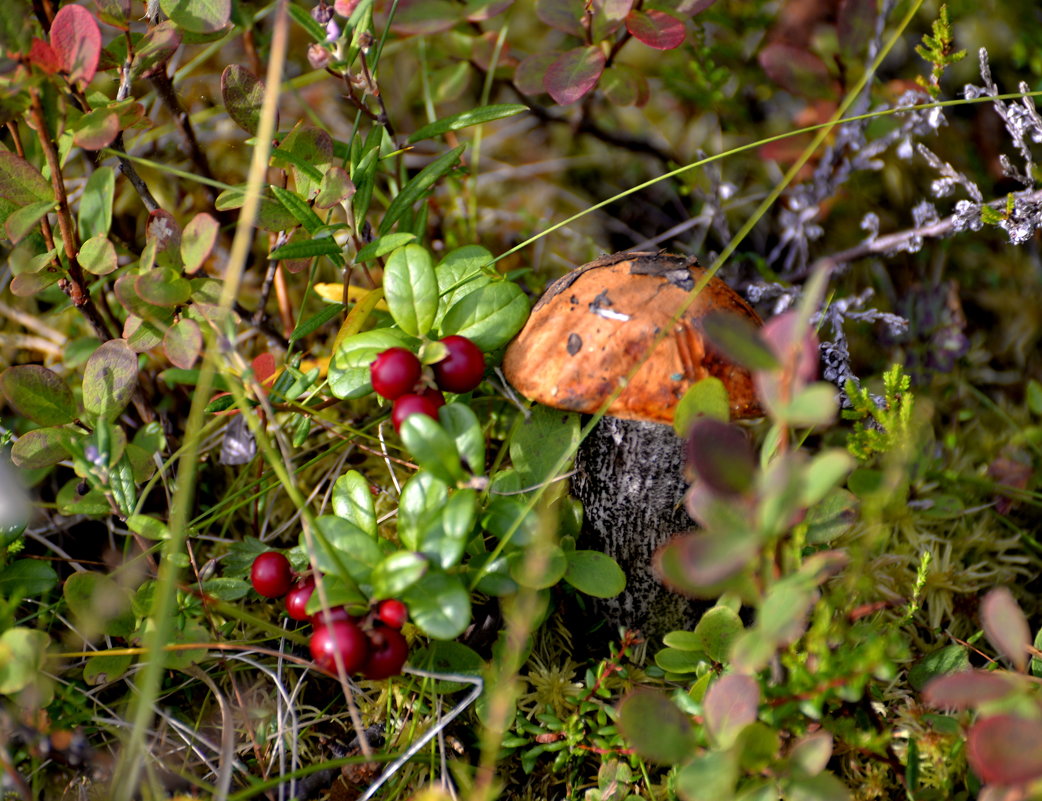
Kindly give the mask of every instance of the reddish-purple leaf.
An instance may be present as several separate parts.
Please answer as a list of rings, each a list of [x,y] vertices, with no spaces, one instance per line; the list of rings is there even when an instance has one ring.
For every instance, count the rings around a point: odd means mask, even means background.
[[[811,327],[799,331],[797,327],[799,316],[794,310],[777,316],[768,321],[760,331],[760,337],[782,365],[782,370],[759,370],[754,373],[754,381],[758,396],[763,404],[772,410],[792,400],[817,376],[818,362],[818,339]],[[787,393],[787,397],[782,397],[783,390]]]
[[[29,58],[31,64],[48,74],[56,74],[61,68],[61,63],[57,54],[50,44],[34,36],[30,45]]]
[[[585,39],[585,30],[582,23],[585,16],[584,0],[536,0],[536,14],[540,20],[551,27],[581,39]]]
[[[996,700],[1004,697],[1016,689],[1016,685],[1008,676],[979,670],[970,670],[936,677],[928,682],[923,693],[925,702],[933,707],[943,709],[965,709],[972,708],[981,703]]]
[[[633,5],[633,0],[595,0],[593,8],[595,12],[591,22],[591,41],[602,41],[610,36],[622,26]]]
[[[654,557],[654,571],[666,585],[683,594],[693,597],[714,597],[719,594],[718,585],[741,571],[750,561],[757,548],[757,541],[751,537],[735,536],[730,533],[701,532],[677,537],[658,550]]]
[[[987,593],[981,603],[980,614],[983,629],[988,641],[1022,673],[1027,667],[1028,653],[1027,649],[1032,641],[1028,621],[1008,587],[996,587]]]
[[[599,47],[590,46],[577,48],[567,51],[550,65],[544,77],[544,88],[559,105],[568,105],[579,100],[595,87],[605,67],[605,55]]]
[[[751,487],[756,471],[756,459],[746,434],[739,427],[709,418],[701,418],[691,426],[688,436],[686,451],[686,461],[709,489],[719,494],[730,495],[742,494]]]
[[[1042,720],[1023,718],[1005,714],[981,718],[971,726],[967,739],[967,757],[972,768],[984,782],[1005,785],[1020,785],[1042,777]]]
[[[515,69],[514,82],[516,87],[522,94],[530,96],[540,94],[546,91],[544,81],[547,69],[563,54],[559,51],[544,51],[532,54],[522,60]]]
[[[181,230],[172,214],[163,209],[156,209],[150,213],[146,227],[146,240],[154,240],[157,253],[172,248],[179,248],[181,239]]]
[[[647,46],[660,50],[670,50],[679,47],[685,37],[686,32],[683,22],[669,14],[656,10],[633,10],[626,17],[625,23],[628,31],[636,38]]]
[[[710,685],[703,700],[704,721],[707,729],[721,747],[726,748],[731,745],[742,728],[756,720],[760,696],[760,689],[756,680],[751,676],[735,674],[728,674],[718,679]]]
[[[64,6],[55,15],[50,32],[50,43],[56,54],[63,70],[68,74],[70,82],[80,82],[85,85],[91,81],[96,71],[102,47],[102,40],[100,30],[94,17],[85,7],[73,4]]]
[[[775,42],[764,47],[758,57],[761,66],[770,79],[788,92],[811,98],[820,98],[829,96],[832,92],[832,83],[827,67],[821,59],[803,48],[779,42]]]

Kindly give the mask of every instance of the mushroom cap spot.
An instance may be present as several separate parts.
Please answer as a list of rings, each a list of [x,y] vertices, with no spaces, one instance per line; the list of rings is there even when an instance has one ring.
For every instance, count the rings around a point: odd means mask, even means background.
[[[594,414],[651,346],[656,335],[668,325],[704,272],[693,258],[660,253],[626,252],[604,257],[578,268],[552,283],[534,307],[526,326],[506,349],[503,366],[507,379],[522,395],[552,407]],[[714,277],[695,299],[668,336],[662,340],[616,400],[608,408],[607,413],[620,418],[671,423],[679,401],[692,384],[710,375],[722,380],[728,392],[732,419],[762,416],[749,371],[729,360],[704,343],[700,320],[712,310],[742,315],[758,326],[763,324],[753,308],[724,282]],[[574,344],[581,341],[581,352]]]

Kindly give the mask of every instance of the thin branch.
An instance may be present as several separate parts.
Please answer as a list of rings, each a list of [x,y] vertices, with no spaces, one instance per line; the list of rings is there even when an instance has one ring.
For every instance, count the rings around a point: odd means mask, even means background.
[[[957,214],[945,218],[924,226],[904,230],[878,237],[842,251],[818,259],[808,267],[790,276],[791,280],[803,278],[820,268],[829,269],[869,256],[902,250],[905,245],[917,238],[941,238],[951,233],[956,228]],[[1042,189],[1017,197],[1023,202],[1042,202]],[[1003,198],[984,205],[1000,210],[1004,209],[1007,201]]]

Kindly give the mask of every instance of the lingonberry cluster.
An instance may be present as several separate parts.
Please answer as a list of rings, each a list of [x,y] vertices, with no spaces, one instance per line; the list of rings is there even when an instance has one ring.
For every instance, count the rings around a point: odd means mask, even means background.
[[[382,397],[393,402],[391,419],[397,433],[407,416],[418,413],[437,419],[439,409],[445,402],[442,392],[464,393],[475,389],[483,378],[485,367],[484,354],[467,336],[450,335],[440,341],[447,351],[444,358],[431,365],[434,387],[424,375],[423,365],[414,353],[403,347],[393,347],[381,352],[370,365],[371,382],[374,390]]]
[[[288,616],[297,621],[310,621],[313,627],[309,648],[315,663],[324,670],[336,673],[338,658],[345,673],[360,673],[367,679],[383,679],[400,673],[408,655],[408,645],[400,630],[406,621],[408,614],[404,603],[396,599],[382,600],[362,616],[352,615],[342,606],[308,615],[306,608],[315,588],[315,579],[311,576],[296,577],[287,558],[276,550],[257,555],[251,568],[251,584],[258,593],[267,598],[283,598]]]

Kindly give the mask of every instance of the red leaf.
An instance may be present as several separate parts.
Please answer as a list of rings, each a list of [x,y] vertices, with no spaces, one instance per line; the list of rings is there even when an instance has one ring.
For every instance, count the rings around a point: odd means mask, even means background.
[[[31,44],[29,55],[30,63],[37,67],[47,74],[56,74],[61,68],[61,64],[58,56],[50,44],[38,38],[34,37]]]
[[[760,696],[760,689],[756,680],[750,676],[735,674],[728,674],[718,679],[710,685],[703,701],[704,718],[706,727],[719,744],[725,748],[730,746],[741,729],[756,720]]]
[[[972,768],[984,782],[1006,785],[1019,785],[1042,777],[1042,721],[1022,718],[1011,715],[997,715],[978,719],[970,729],[967,739],[967,757]]]
[[[63,70],[69,75],[69,80],[74,82],[79,81],[85,85],[89,83],[95,74],[100,56],[102,45],[101,33],[97,23],[92,14],[80,5],[68,5],[61,8],[55,16],[50,31],[50,43],[56,54]]]
[[[255,379],[259,384],[263,385],[273,378],[276,368],[275,357],[270,353],[266,352],[258,355],[252,360],[251,365]]]
[[[685,28],[682,21],[664,12],[655,10],[644,11],[640,10],[633,10],[626,16],[626,26],[628,31],[641,42],[655,49],[662,50],[670,50],[679,47],[685,37]]]
[[[1032,642],[1028,621],[1009,589],[1005,587],[998,587],[989,591],[981,603],[980,612],[982,627],[989,642],[1021,672],[1027,668],[1027,648]]]
[[[942,709],[963,709],[972,708],[978,704],[1003,698],[1017,688],[1016,684],[1003,675],[979,670],[969,670],[940,676],[929,681],[924,689],[924,701],[931,706]]]
[[[603,52],[598,46],[576,48],[568,51],[550,65],[544,77],[544,87],[557,104],[566,105],[576,102],[595,87],[605,67],[605,57]]]

